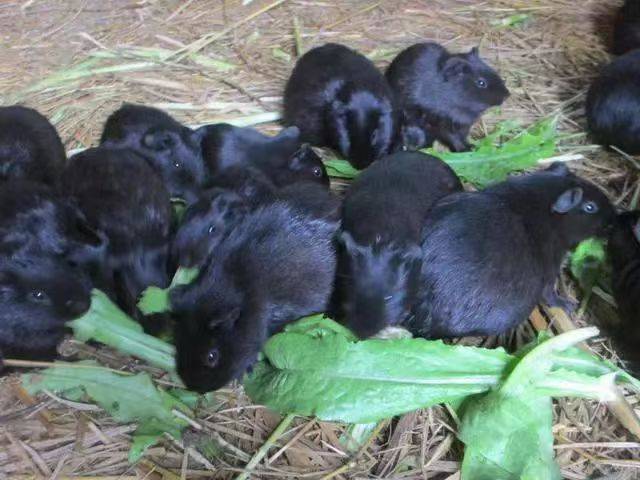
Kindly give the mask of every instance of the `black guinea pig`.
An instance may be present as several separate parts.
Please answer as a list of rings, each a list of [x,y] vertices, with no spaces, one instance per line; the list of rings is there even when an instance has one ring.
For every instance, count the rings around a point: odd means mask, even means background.
[[[57,194],[48,186],[40,183],[24,180],[14,180],[0,185],[0,255],[15,258],[21,258],[35,255],[57,257],[71,264],[90,269],[102,263],[107,248],[108,240],[104,235],[92,228],[83,214],[73,203]]]
[[[255,361],[267,337],[289,322],[311,314],[325,311],[332,291],[335,272],[334,236],[339,222],[316,219],[301,214],[284,202],[273,202],[249,213],[213,251],[210,260],[192,284],[173,288],[170,295],[172,308],[176,318],[176,352],[178,373],[188,388],[200,392],[214,390],[241,376]]]
[[[587,127],[592,138],[596,143],[606,146],[614,146],[631,155],[640,154],[640,50],[634,50],[618,58],[603,68],[600,74],[593,82],[588,91],[586,102]]]
[[[563,306],[567,301],[558,296],[554,287],[564,258],[569,250],[586,238],[603,235],[613,220],[615,212],[607,197],[594,185],[570,173],[564,164],[557,163],[540,172],[514,177],[478,192],[456,193],[441,200],[431,211],[423,233],[422,244],[423,258],[418,302],[406,326],[416,334],[429,338],[500,334],[526,320],[538,302],[543,301],[552,306]]]
[[[396,135],[395,115],[392,94],[383,76],[371,61],[357,52],[343,45],[330,43],[308,51],[298,60],[287,83],[284,94],[284,120],[287,125],[295,125],[300,129],[302,140],[317,146],[326,146],[332,148],[348,159],[354,167],[361,169],[391,151]]]
[[[16,106],[0,107],[0,181],[26,179],[51,185],[55,185],[59,174],[66,162],[66,153],[60,138],[54,126],[42,115],[35,110],[26,107]]]
[[[100,276],[95,279],[97,286],[110,294],[127,313],[136,314],[136,298],[148,286],[166,287],[168,283],[169,230],[171,223],[171,209],[169,193],[162,179],[143,157],[132,150],[100,147],[86,150],[72,157],[62,176],[62,188],[80,207],[93,228],[105,234],[109,241],[106,260]]]
[[[432,146],[435,139],[432,132],[428,131],[425,126],[427,123],[427,114],[423,111],[415,108],[405,107],[399,114],[399,118],[398,122],[400,126],[398,130],[398,137],[396,140],[396,150],[409,151],[419,150],[423,148],[427,148]]]
[[[214,249],[251,208],[251,204],[248,199],[231,190],[213,188],[202,193],[197,201],[188,207],[185,212],[180,226],[172,242],[172,261],[176,266],[189,267],[200,267],[204,265]]]
[[[624,4],[619,10],[616,16],[614,27],[613,38],[612,53],[616,55],[621,55],[635,49],[640,48],[640,2],[637,0],[626,0]]]
[[[203,157],[214,183],[217,176],[230,167],[251,167],[259,169],[277,186],[281,187],[299,181],[313,181],[329,186],[329,178],[320,157],[308,146],[300,142],[300,130],[296,127],[285,128],[275,136],[269,136],[249,127],[238,127],[222,123],[201,127],[198,131],[202,138],[201,144]]]
[[[66,330],[65,323],[78,317],[89,309],[91,285],[88,278],[81,272],[58,259],[45,256],[41,257],[33,256],[16,260],[0,257],[0,357],[23,358],[34,360],[50,360],[56,356],[56,348],[62,339]]]
[[[146,106],[130,104],[124,104],[121,108],[110,115],[105,123],[100,142],[101,146],[130,148],[147,159],[150,164],[162,177],[171,196],[183,199],[188,203],[195,201],[199,191],[206,180],[206,171],[200,148],[200,134],[183,125],[161,110]]]
[[[620,323],[617,327],[613,327],[610,332],[616,346],[620,351],[622,357],[636,374],[640,371],[640,211],[622,213],[616,219],[608,241],[608,254],[612,267],[611,277],[614,296],[617,302],[620,319]]]
[[[343,203],[341,240],[339,248],[336,296],[337,308],[349,327],[362,339],[372,335],[387,326],[400,324],[409,313],[415,300],[421,263],[420,235],[428,213],[436,202],[446,195],[462,190],[462,184],[451,168],[439,159],[419,152],[403,152],[390,155],[374,163],[358,176],[347,193]]]
[[[285,202],[298,212],[315,218],[338,221],[340,202],[339,198],[324,186],[314,182],[298,182],[279,189],[263,184],[259,170],[256,176],[246,174],[252,170],[239,167],[236,175],[229,175],[236,167],[224,170],[219,178],[224,179],[221,183],[224,187],[214,187],[202,193],[197,201],[187,208],[172,244],[172,262],[176,265],[187,267],[201,266],[206,263],[213,250],[219,243],[243,218],[247,213],[259,207],[276,201]]]
[[[479,57],[478,48],[472,48],[469,53],[452,54],[439,44],[433,43],[420,43],[409,47],[398,54],[387,69],[385,75],[400,107],[409,113],[405,115],[405,119],[413,129],[419,120],[425,130],[425,144],[420,146],[427,146],[430,139],[435,138],[454,151],[463,151],[471,149],[467,137],[471,127],[487,108],[502,104],[509,94],[501,77]]]

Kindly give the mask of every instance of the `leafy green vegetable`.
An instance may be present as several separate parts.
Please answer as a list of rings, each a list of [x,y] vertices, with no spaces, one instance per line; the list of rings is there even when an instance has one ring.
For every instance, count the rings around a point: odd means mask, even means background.
[[[196,277],[198,273],[198,268],[187,268],[179,267],[169,287],[165,289],[153,286],[151,286],[144,290],[138,303],[138,307],[143,314],[147,315],[167,312],[171,310],[169,297],[169,293],[172,288],[178,285],[183,285],[191,283]]]
[[[171,198],[172,215],[173,219],[172,220],[175,225],[179,225],[181,223],[182,219],[187,207],[186,203],[183,199],[179,198]]]
[[[22,382],[25,389],[31,394],[46,390],[55,392],[70,400],[81,400],[87,397],[102,407],[116,420],[122,422],[136,422],[137,426],[129,456],[131,462],[137,461],[148,447],[154,444],[165,432],[177,439],[181,438],[182,431],[189,423],[173,414],[172,410],[176,409],[187,415],[192,415],[192,411],[175,397],[155,387],[149,375],[145,373],[139,373],[135,375],[126,375],[98,366],[94,361],[82,361],[71,365],[60,364],[37,373],[22,375]]]
[[[465,410],[458,436],[465,444],[465,453],[462,466],[461,477],[467,480],[515,480],[527,478],[538,480],[560,479],[559,470],[553,459],[552,410],[551,398],[535,394],[522,398],[504,395],[498,390],[480,398]]]
[[[324,160],[324,164],[330,177],[351,179],[356,177],[360,170],[355,169],[348,161],[336,158]]]
[[[141,326],[118,308],[103,292],[93,289],[91,307],[84,315],[68,323],[77,339],[84,342],[91,340],[98,341],[114,348],[120,352],[134,356],[143,360],[166,371],[175,371],[174,347],[155,337],[145,334]]]
[[[461,475],[465,480],[558,479],[560,473],[553,459],[552,412],[551,396],[578,396],[612,403],[619,399],[616,382],[624,383],[640,391],[640,382],[612,364],[573,346],[599,332],[595,327],[576,330],[554,337],[544,334],[512,356],[503,351],[452,345],[422,339],[358,340],[348,331],[328,318],[314,316],[293,324],[267,342],[263,356],[250,375],[245,377],[245,389],[252,399],[282,413],[318,416],[321,420],[354,422],[362,425],[352,428],[354,439],[345,438],[347,448],[357,448],[373,430],[373,422],[419,408],[445,402],[460,404],[462,400],[460,438],[467,446]]]
[[[446,345],[440,341],[431,342],[421,339],[377,340],[356,341],[350,332],[346,335],[342,326],[327,318],[315,318],[303,320],[303,326],[295,324],[282,333],[271,337],[263,351],[264,357],[245,380],[245,389],[253,400],[281,412],[317,416],[324,420],[338,420],[357,423],[368,423],[416,409],[483,392],[498,383],[511,356],[500,349],[491,350],[468,347]]]
[[[595,285],[606,276],[606,256],[605,241],[593,238],[581,242],[572,254],[570,260],[570,268],[572,275],[578,282],[584,293],[589,294]]]
[[[467,152],[459,152],[439,151],[432,148],[422,151],[440,158],[451,166],[460,177],[480,188],[496,182],[504,180],[508,174],[536,166],[539,160],[553,156],[556,150],[557,131],[555,119],[545,119],[515,134],[517,124],[508,121],[500,123],[493,133],[476,142],[474,150]],[[344,160],[332,159],[324,162],[329,175],[333,177],[350,179],[356,177],[359,172]],[[503,142],[503,137],[511,137]]]
[[[476,142],[474,150],[467,152],[438,152],[433,149],[428,149],[424,151],[440,158],[452,167],[457,174],[467,181],[479,187],[483,187],[496,182],[504,180],[512,172],[522,170],[536,166],[539,160],[553,156],[556,150],[556,119],[550,118],[539,122],[517,134],[503,143],[499,143],[500,138],[513,132],[515,125],[511,122],[504,122],[497,127],[495,132]]]
[[[594,327],[569,332],[552,338],[545,339],[524,355],[503,383],[485,395],[470,399],[464,406],[458,437],[466,444],[461,476],[467,480],[506,480],[528,478],[540,480],[561,479],[559,470],[553,459],[552,410],[551,396],[554,392],[537,387],[550,384],[547,381],[554,366],[553,352],[565,350],[574,344],[599,333]],[[564,391],[554,391],[563,394],[583,393],[578,386],[581,379],[590,384],[592,379],[574,372],[555,371],[560,374],[557,386]],[[608,387],[603,385],[602,390],[593,390],[589,396],[600,400],[611,400]],[[572,380],[576,381],[576,385],[571,385]]]

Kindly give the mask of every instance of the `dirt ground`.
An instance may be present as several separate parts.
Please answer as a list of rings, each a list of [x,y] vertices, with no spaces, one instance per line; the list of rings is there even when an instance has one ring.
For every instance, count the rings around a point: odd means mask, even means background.
[[[473,132],[480,137],[501,120],[512,119],[527,125],[541,118],[557,114],[564,138],[559,153],[575,156],[570,168],[602,185],[619,206],[635,205],[640,187],[636,160],[592,146],[584,134],[583,104],[586,87],[608,57],[606,52],[611,16],[619,0],[412,0],[390,1],[350,0],[244,0],[113,0],[5,0],[0,3],[0,104],[24,103],[41,111],[55,123],[68,150],[96,145],[105,117],[126,100],[161,107],[189,125],[231,120],[276,132],[284,83],[297,57],[312,47],[328,42],[341,42],[359,50],[384,68],[400,49],[418,41],[439,41],[455,52],[479,46],[482,56],[504,76],[512,95],[501,109],[486,115]],[[14,373],[0,382],[0,478],[97,478],[108,479],[159,478],[232,478],[238,475],[280,421],[280,416],[252,403],[236,384],[215,394],[216,402],[197,411],[196,425],[180,443],[167,438],[133,467],[126,462],[133,426],[119,424],[94,405],[68,402],[51,395],[26,397]],[[455,424],[444,407],[410,413],[380,426],[379,434],[353,452],[340,440],[347,426],[298,417],[254,470],[251,478],[357,478],[458,479],[462,449],[455,436]],[[602,404],[574,399],[556,401],[556,453],[565,479],[640,479],[640,444]],[[555,332],[598,321],[590,314],[567,317],[545,310],[511,334],[485,341],[483,345],[504,345],[511,349],[529,339],[549,321]],[[131,371],[154,371],[108,350],[69,341],[62,352],[96,360],[111,367]],[[592,347],[606,358],[617,359],[604,336]],[[202,453],[205,440],[213,440],[216,455]],[[637,407],[638,397],[629,394],[628,403]],[[522,23],[511,24],[514,15],[522,15]]]

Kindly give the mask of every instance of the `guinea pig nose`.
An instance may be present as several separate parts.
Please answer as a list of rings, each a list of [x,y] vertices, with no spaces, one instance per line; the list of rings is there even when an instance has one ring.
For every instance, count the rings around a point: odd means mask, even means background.
[[[89,309],[90,305],[90,300],[83,298],[81,299],[70,299],[65,302],[65,306],[71,314],[76,315],[81,315]]]

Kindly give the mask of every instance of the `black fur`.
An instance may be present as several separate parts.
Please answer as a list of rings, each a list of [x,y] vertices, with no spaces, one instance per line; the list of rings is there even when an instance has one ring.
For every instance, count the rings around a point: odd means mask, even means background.
[[[22,180],[16,180],[0,185],[0,255],[12,258],[28,258],[34,255],[41,256],[56,257],[69,263],[88,268],[95,267],[103,262],[108,242],[104,235],[92,228],[82,212],[69,201],[60,197],[49,187],[40,183]]]
[[[110,115],[105,124],[100,143],[104,146],[129,148],[146,158],[149,163],[162,177],[171,196],[184,199],[188,203],[196,200],[199,191],[206,180],[206,171],[200,149],[201,134],[186,127],[161,110],[141,105],[126,104]]]
[[[265,173],[259,169],[253,167],[235,166],[226,168],[214,177],[211,182],[211,187],[221,189],[233,191],[249,201],[251,204],[256,206],[270,201],[274,198],[277,188]]]
[[[567,251],[586,238],[603,234],[614,218],[615,212],[605,195],[592,184],[570,173],[564,164],[553,164],[548,170],[512,178],[481,191],[454,194],[440,201],[432,211],[423,233],[422,247],[423,253],[420,299],[408,327],[417,334],[430,338],[499,334],[517,325],[527,318],[536,304],[542,300],[551,305],[561,306],[564,300],[555,293],[554,284]]]
[[[624,4],[620,9],[617,14],[614,27],[612,53],[616,55],[622,55],[632,50],[640,48],[640,1],[636,0],[626,0]]]
[[[275,195],[275,199],[285,202],[301,213],[315,218],[340,221],[340,210],[341,202],[339,198],[333,193],[320,184],[309,182],[303,182],[290,185],[277,191]]]
[[[284,96],[284,122],[289,125],[294,125],[300,128],[302,140],[318,146],[327,146],[333,148],[350,161],[353,166],[361,169],[386,154],[392,149],[396,133],[395,117],[392,94],[383,76],[367,58],[343,45],[330,43],[310,50],[299,59],[286,85]]]
[[[213,251],[222,240],[249,211],[251,207],[250,201],[232,190],[213,188],[202,193],[197,202],[188,207],[183,217],[181,225],[176,234],[172,244],[172,256],[174,264],[185,267],[200,267],[204,265]]]
[[[65,322],[72,320],[87,311],[90,305],[90,282],[83,273],[71,267],[63,261],[50,257],[31,257],[18,260],[0,257],[0,357],[23,358],[34,360],[48,360],[56,357],[56,347],[65,334]]]
[[[171,293],[172,309],[177,317],[176,328],[177,370],[186,386],[200,392],[218,389],[233,379],[238,378],[253,364],[266,338],[285,324],[307,315],[324,311],[330,298],[335,272],[335,255],[333,243],[337,222],[315,219],[300,214],[283,202],[275,202],[249,213],[213,251],[210,261],[192,284],[174,288]]]
[[[640,98],[640,50],[635,50],[621,56],[603,68],[600,74],[594,81],[588,91],[586,105],[586,112],[588,129],[594,141],[604,146],[614,146],[629,154],[640,154]]]
[[[112,295],[122,308],[130,314],[136,314],[136,298],[149,284],[165,288],[169,282],[167,269],[171,218],[171,208],[169,194],[161,178],[143,158],[132,150],[100,147],[86,150],[72,157],[62,177],[62,187],[80,206],[92,227],[104,233],[109,241],[107,259],[100,277],[96,281],[99,286]]]
[[[432,146],[435,139],[432,132],[427,131],[425,126],[427,123],[427,116],[422,110],[406,107],[399,114],[399,126],[398,133],[399,137],[396,141],[397,149],[405,151],[413,151]]]
[[[460,181],[451,168],[437,158],[417,152],[405,152],[388,156],[376,162],[357,177],[344,199],[342,219],[342,230],[337,281],[337,301],[348,326],[358,335],[363,338],[373,335],[386,326],[401,323],[409,313],[415,299],[421,260],[420,233],[430,210],[439,199],[451,193],[462,190]]]
[[[243,128],[225,124],[214,124],[199,128],[202,139],[203,158],[215,183],[217,176],[230,167],[254,167],[263,172],[276,186],[281,187],[300,181],[314,181],[329,186],[329,178],[320,157],[307,145],[301,144],[299,128],[293,127],[283,129],[277,136],[269,136],[247,127]]]
[[[425,147],[433,137],[448,146],[452,151],[463,151],[471,149],[467,139],[471,127],[487,108],[501,104],[510,95],[499,75],[481,59],[476,48],[465,54],[451,54],[443,47],[435,43],[419,43],[405,49],[392,61],[385,74],[391,88],[404,112],[404,116],[410,127],[415,128],[421,123],[425,131],[424,137]]]
[[[54,186],[66,161],[66,155],[64,147],[56,130],[46,118],[35,110],[25,107],[17,106],[0,107],[0,181],[26,179],[40,182]]]
[[[612,267],[612,285],[620,316],[620,324],[609,332],[620,351],[623,359],[627,362],[636,376],[640,371],[640,210],[619,215],[610,234],[608,244],[608,252]]]
[[[279,189],[264,183],[260,171],[239,167],[230,167],[222,172],[218,179],[222,179],[223,188],[215,187],[203,192],[198,201],[191,205],[185,212],[182,223],[173,240],[172,255],[173,261],[176,265],[191,267],[204,265],[213,251],[224,237],[252,210],[275,201],[283,201],[300,213],[316,218],[339,221],[340,200],[323,185],[313,182],[298,182]]]

